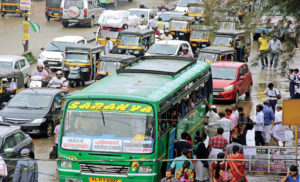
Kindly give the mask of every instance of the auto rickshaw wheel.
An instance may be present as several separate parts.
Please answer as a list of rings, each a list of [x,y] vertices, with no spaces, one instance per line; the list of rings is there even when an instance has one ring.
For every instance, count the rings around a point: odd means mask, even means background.
[[[0,15],[3,17],[4,17],[6,13],[4,12]]]
[[[68,27],[68,22],[62,22],[63,27],[66,27],[64,28]]]

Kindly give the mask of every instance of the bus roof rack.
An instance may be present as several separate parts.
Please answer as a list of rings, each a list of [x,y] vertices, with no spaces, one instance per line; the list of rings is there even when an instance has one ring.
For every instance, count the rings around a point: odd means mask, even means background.
[[[180,57],[168,56],[145,56],[138,59],[134,62],[128,64],[123,67],[119,68],[116,73],[146,73],[150,74],[167,75],[174,77],[183,71],[197,62],[197,60],[193,58]]]

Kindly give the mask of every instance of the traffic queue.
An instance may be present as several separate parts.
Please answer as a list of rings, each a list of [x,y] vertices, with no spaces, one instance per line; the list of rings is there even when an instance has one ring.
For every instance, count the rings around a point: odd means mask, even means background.
[[[93,1],[93,6],[89,6],[86,0],[78,1],[78,5],[71,0],[63,0],[59,2],[46,1],[47,8],[45,14],[48,21],[52,18],[59,18],[64,28],[73,23],[86,24],[91,27],[100,24],[95,36],[96,44],[89,44],[83,36],[65,36],[55,38],[44,47],[38,57],[36,69],[30,74],[30,65],[24,56],[0,55],[0,79],[1,108],[0,115],[0,140],[3,136],[3,144],[0,148],[7,163],[6,159],[19,156],[34,158],[34,150],[33,141],[29,136],[41,135],[49,138],[55,133],[54,151],[59,158],[58,169],[61,181],[138,181],[147,176],[147,181],[158,181],[167,169],[167,165],[153,164],[145,159],[165,159],[174,157],[166,142],[169,138],[173,141],[179,139],[183,129],[190,129],[191,133],[202,132],[204,123],[197,123],[204,116],[203,103],[205,99],[211,104],[213,100],[229,100],[237,103],[239,96],[243,94],[250,96],[253,82],[247,63],[250,52],[251,38],[246,32],[238,28],[238,22],[229,20],[216,22],[212,27],[203,24],[207,16],[203,3],[195,2],[184,4],[180,1],[174,12],[160,6],[158,10],[150,9],[143,6],[127,10],[117,11],[101,11],[100,1]],[[141,162],[113,163],[73,163],[69,160],[79,159],[84,160],[81,155],[87,155],[88,161],[94,158],[81,151],[91,151],[92,155],[107,156],[113,160],[113,156],[118,155],[123,160],[145,160],[145,164]],[[5,178],[15,178],[18,174],[10,167],[17,164],[10,164]],[[68,93],[70,87],[76,87],[90,85],[77,94]],[[117,125],[123,126],[127,131],[122,135],[108,130],[118,130]],[[19,143],[9,141],[10,137],[20,138]],[[184,121],[192,115],[194,117],[188,125]],[[4,5],[1,10],[4,17],[7,12]],[[111,91],[98,91],[102,86]],[[215,16],[228,16],[218,12]],[[124,124],[121,118],[130,124]],[[73,172],[85,173],[79,175]],[[74,151],[80,151],[77,155]]]

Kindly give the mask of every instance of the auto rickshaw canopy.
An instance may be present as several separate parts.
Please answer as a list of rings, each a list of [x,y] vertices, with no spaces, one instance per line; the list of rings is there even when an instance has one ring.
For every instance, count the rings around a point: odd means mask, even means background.
[[[143,37],[146,36],[155,34],[156,33],[152,30],[146,29],[128,29],[123,31],[122,32],[121,30],[120,35],[134,35]]]
[[[14,81],[16,82],[17,88],[17,89],[24,88],[24,77],[22,72],[18,70],[12,70],[1,68],[0,69],[0,80],[6,79],[9,78],[17,78]],[[2,84],[1,86],[0,88],[2,88]]]
[[[100,53],[105,50],[105,46],[101,45],[97,45],[81,44],[75,44],[71,46],[67,46],[65,49],[65,52],[83,53],[89,54]]]
[[[174,16],[176,17],[171,17],[170,21],[174,20],[175,21],[183,21],[190,22],[191,23],[195,21],[195,18],[187,16]]]
[[[100,60],[105,62],[118,62],[125,63],[125,64],[133,62],[137,59],[136,57],[132,55],[112,54],[108,54],[106,55],[100,56]]]

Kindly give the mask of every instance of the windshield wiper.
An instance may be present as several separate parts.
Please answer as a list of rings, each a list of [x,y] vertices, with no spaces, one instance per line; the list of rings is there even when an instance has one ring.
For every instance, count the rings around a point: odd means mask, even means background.
[[[60,47],[56,46],[58,45],[53,44],[53,42],[51,42],[51,46],[52,45],[56,48],[58,49],[56,50],[50,50],[53,51],[61,51]]]

